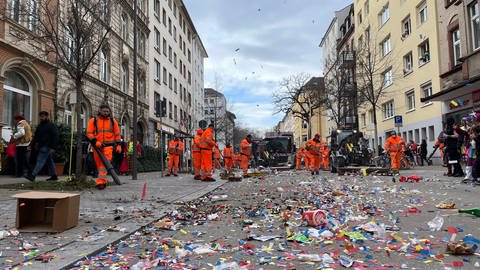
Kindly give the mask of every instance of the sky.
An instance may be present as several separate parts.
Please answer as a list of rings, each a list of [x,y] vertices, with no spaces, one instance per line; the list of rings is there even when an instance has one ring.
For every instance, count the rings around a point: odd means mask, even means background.
[[[251,128],[260,131],[269,131],[284,117],[283,113],[275,114],[275,106],[272,101],[274,91],[278,91],[280,81],[288,76],[304,72],[312,76],[322,76],[322,49],[318,46],[333,17],[334,12],[354,2],[345,0],[183,0],[208,55],[205,61],[205,87],[213,88],[225,95],[228,104],[227,109],[236,115],[236,122],[238,126]]]

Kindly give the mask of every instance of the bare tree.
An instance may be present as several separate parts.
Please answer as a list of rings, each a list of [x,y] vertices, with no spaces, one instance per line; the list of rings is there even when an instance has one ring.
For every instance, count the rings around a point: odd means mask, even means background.
[[[82,173],[81,167],[82,163],[82,136],[81,105],[84,98],[83,87],[84,79],[87,75],[87,71],[98,52],[102,47],[111,30],[107,22],[110,18],[110,0],[90,0],[86,1],[76,0],[47,0],[43,1],[25,1],[23,6],[19,9],[20,1],[11,1],[12,4],[6,6],[8,14],[17,14],[23,12],[17,16],[25,20],[24,24],[28,25],[33,34],[19,38],[18,42],[27,42],[36,41],[46,45],[37,48],[36,52],[39,56],[52,55],[58,68],[66,72],[75,85],[76,99],[75,109],[77,122],[76,128],[78,133],[76,139],[77,148],[75,173],[77,180]]]
[[[275,105],[276,110],[274,113],[280,113],[291,114],[295,117],[299,118],[308,123],[308,137],[311,138],[311,125],[310,121],[314,115],[318,112],[323,103],[323,94],[324,84],[323,77],[311,77],[309,74],[303,73],[292,75],[282,79],[279,90],[273,94],[273,102]]]
[[[393,78],[398,74],[399,66],[392,63],[395,58],[393,51],[388,50],[375,42],[376,39],[373,39],[368,36],[364,40],[359,41],[356,53],[356,79],[358,95],[364,106],[368,106],[372,110],[374,130],[374,147],[376,155],[378,155],[378,135],[377,116],[376,109],[379,108],[379,103],[384,101],[384,97],[391,93],[391,87],[389,87],[393,82]]]

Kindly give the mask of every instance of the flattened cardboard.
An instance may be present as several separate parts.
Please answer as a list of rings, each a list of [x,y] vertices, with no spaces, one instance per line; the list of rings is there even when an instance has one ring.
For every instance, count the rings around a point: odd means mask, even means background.
[[[38,192],[26,192],[11,196],[18,199],[17,204],[16,228],[22,232],[60,232],[76,226],[78,222],[79,211],[80,195],[72,193]]]

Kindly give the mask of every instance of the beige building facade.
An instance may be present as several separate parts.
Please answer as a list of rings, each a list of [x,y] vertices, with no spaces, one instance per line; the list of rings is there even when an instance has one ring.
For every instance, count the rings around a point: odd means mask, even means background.
[[[423,103],[420,98],[426,98],[440,91],[439,44],[437,17],[437,5],[442,1],[432,0],[403,0],[397,1],[355,0],[355,38],[357,54],[363,53],[360,44],[365,44],[366,40],[370,40],[370,50],[380,58],[381,65],[384,69],[378,70],[376,83],[382,84],[385,92],[381,97],[376,108],[378,133],[378,145],[383,145],[390,132],[396,130],[406,140],[413,140],[419,143],[424,139],[428,144],[430,150],[442,128],[442,108],[440,104],[428,101]],[[371,105],[364,103],[359,109],[359,127],[370,143],[370,147],[374,147],[374,135],[373,114]],[[402,120],[401,124],[395,125],[395,119],[400,120],[395,116],[400,116]]]

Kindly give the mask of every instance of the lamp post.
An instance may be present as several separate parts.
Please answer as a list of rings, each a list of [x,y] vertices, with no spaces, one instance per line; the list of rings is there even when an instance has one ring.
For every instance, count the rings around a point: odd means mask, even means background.
[[[134,36],[133,63],[134,66],[133,71],[133,117],[134,126],[133,127],[133,141],[134,149],[132,159],[132,180],[137,180],[137,150],[136,152],[137,144],[137,134],[138,130],[137,123],[137,105],[138,99],[137,82],[138,78],[137,73],[137,49],[138,51],[137,44],[137,0],[134,0],[134,23],[133,28]]]

